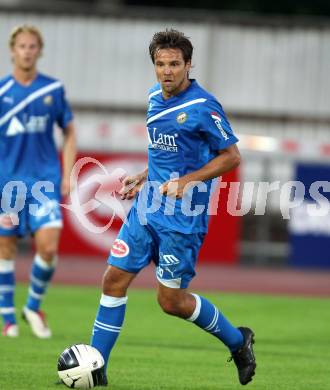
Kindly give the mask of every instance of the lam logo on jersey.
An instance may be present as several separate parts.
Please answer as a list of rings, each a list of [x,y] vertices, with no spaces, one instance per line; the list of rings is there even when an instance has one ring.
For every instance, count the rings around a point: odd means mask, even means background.
[[[120,239],[116,239],[113,244],[111,250],[111,254],[116,257],[124,257],[128,255],[129,253],[129,248],[126,242]]]
[[[215,112],[211,112],[211,116],[219,130],[224,139],[227,140],[229,139],[229,137],[225,130],[223,128],[221,124],[221,118],[219,114]]]
[[[153,128],[147,128],[148,132],[149,142],[152,148],[166,151],[171,152],[178,152],[178,148],[176,142],[176,140],[178,136],[178,134],[176,134],[170,135],[160,131],[155,127]]]

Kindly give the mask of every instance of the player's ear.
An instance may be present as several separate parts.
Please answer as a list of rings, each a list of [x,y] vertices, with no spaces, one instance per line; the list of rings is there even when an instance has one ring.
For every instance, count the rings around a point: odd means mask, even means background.
[[[190,60],[186,62],[185,66],[186,70],[187,78],[189,78],[189,73],[191,69],[191,62]]]
[[[12,47],[10,49],[10,59],[13,64],[14,62],[14,51]]]

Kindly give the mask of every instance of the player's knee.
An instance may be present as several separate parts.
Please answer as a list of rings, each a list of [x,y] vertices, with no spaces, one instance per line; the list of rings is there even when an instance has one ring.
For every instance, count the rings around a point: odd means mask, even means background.
[[[178,302],[175,300],[168,297],[165,297],[161,295],[158,295],[158,302],[163,311],[167,314],[175,316],[181,316],[181,307],[180,302]]]
[[[111,267],[109,267],[106,271],[103,277],[102,284],[103,293],[106,295],[113,296],[125,296],[128,286],[126,279],[121,271],[115,268]]]
[[[7,246],[3,245],[0,249],[0,258],[2,259],[6,259],[10,260],[15,258],[16,256],[16,248],[15,248],[10,245]]]
[[[16,241],[9,239],[6,237],[0,237],[0,259],[6,259],[10,260],[15,259],[17,251]]]
[[[38,252],[39,256],[45,261],[48,262],[52,262],[55,257],[57,253],[57,245],[50,243],[51,244],[41,245],[43,246],[39,247]]]

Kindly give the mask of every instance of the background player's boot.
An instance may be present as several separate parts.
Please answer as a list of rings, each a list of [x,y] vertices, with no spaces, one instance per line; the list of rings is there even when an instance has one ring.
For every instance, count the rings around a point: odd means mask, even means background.
[[[250,382],[255,374],[255,370],[256,366],[255,358],[253,350],[254,338],[254,334],[252,330],[248,328],[244,327],[239,327],[239,329],[243,335],[244,339],[244,343],[242,347],[238,350],[232,353],[232,355],[229,359],[229,361],[234,360],[237,367],[238,372],[239,380],[242,385],[245,385]]]
[[[2,330],[2,335],[6,337],[10,337],[14,338],[19,336],[19,329],[17,324],[14,324],[7,322],[4,326]]]
[[[38,337],[39,338],[46,339],[51,337],[52,335],[51,331],[47,324],[46,320],[45,315],[42,311],[35,311],[31,310],[26,307],[24,307],[22,313],[22,318],[29,324],[34,335]]]

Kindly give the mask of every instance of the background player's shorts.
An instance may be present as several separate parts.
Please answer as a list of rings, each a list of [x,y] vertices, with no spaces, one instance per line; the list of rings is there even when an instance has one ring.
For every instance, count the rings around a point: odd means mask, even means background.
[[[52,227],[61,228],[63,224],[62,219],[62,215],[60,207],[60,196],[56,193],[47,193],[47,199],[42,202],[36,199],[29,194],[23,199],[15,196],[15,194],[8,198],[3,195],[1,199],[0,210],[0,236],[24,236],[29,232],[33,233],[42,227]],[[8,204],[14,207],[16,201],[17,212],[9,212]]]
[[[168,287],[173,288],[187,288],[191,280],[195,275],[195,266],[200,248],[205,237],[205,233],[184,234],[170,230],[160,225],[154,223],[145,225],[141,225],[134,206],[128,216],[128,226],[123,224],[118,236],[113,245],[108,260],[108,264],[113,265],[120,269],[133,273],[137,273],[152,261],[156,264],[156,275],[159,282]]]

